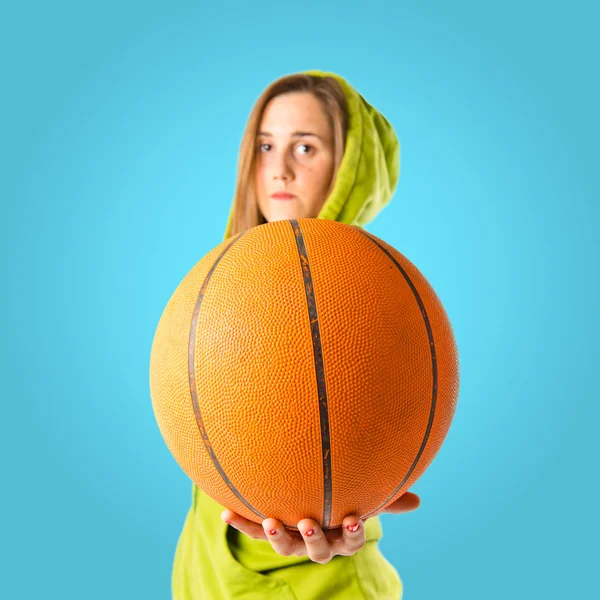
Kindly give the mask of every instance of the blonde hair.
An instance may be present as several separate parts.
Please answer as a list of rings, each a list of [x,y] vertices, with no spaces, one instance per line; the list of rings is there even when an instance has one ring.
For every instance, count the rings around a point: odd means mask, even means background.
[[[333,132],[334,169],[327,196],[333,188],[338,169],[343,157],[348,120],[346,102],[343,90],[337,80],[328,76],[322,77],[300,73],[285,76],[275,81],[266,88],[256,102],[250,114],[240,145],[237,180],[234,196],[231,227],[228,235],[233,236],[252,227],[265,223],[266,220],[260,211],[256,197],[254,171],[256,163],[258,130],[266,106],[274,97],[291,92],[308,92],[313,94],[321,103],[332,128]]]

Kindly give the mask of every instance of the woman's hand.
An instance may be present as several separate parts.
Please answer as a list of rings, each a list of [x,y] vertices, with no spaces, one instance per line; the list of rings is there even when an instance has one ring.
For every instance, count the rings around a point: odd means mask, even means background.
[[[279,521],[269,518],[263,520],[262,525],[252,522],[229,510],[225,510],[221,515],[222,520],[252,538],[256,539],[269,540],[274,550],[282,556],[303,556],[308,555],[312,561],[322,564],[327,564],[335,555],[350,556],[362,549],[365,543],[364,521],[353,515],[344,518],[341,529],[323,532],[317,522],[311,519],[303,519],[297,525],[299,532],[286,530]],[[397,514],[416,510],[420,504],[420,496],[406,491],[397,501],[374,513],[371,518],[383,513]]]

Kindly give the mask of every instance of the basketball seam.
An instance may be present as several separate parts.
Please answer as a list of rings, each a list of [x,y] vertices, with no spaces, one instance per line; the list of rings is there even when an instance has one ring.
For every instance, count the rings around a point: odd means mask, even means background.
[[[414,284],[404,269],[387,249],[380,244],[374,236],[354,226],[351,226],[362,235],[369,239],[389,257],[401,273],[410,287],[417,302],[420,310],[423,317],[428,336],[432,363],[432,398],[429,418],[424,437],[416,457],[407,474],[388,499],[379,506],[369,513],[360,518],[365,519],[382,508],[386,506],[402,487],[411,475],[416,467],[422,455],[429,438],[433,424],[437,400],[438,377],[436,352],[432,329],[424,304]]]
[[[249,230],[246,230],[236,236],[232,241],[221,253],[216,260],[205,278],[199,293],[194,309],[191,322],[188,349],[188,372],[190,389],[195,416],[199,431],[206,449],[215,467],[223,480],[230,489],[249,510],[259,517],[264,520],[266,517],[250,504],[236,488],[226,474],[219,462],[213,449],[204,425],[197,397],[195,367],[196,329],[200,308],[209,282],[218,264],[230,248]]]
[[[320,422],[323,475],[323,497],[322,528],[329,528],[331,521],[332,497],[331,462],[331,450],[328,399],[323,356],[323,351],[314,285],[310,267],[310,263],[302,229],[298,221],[294,219],[289,221],[294,234],[298,251],[303,278],[308,309],[317,386]]]

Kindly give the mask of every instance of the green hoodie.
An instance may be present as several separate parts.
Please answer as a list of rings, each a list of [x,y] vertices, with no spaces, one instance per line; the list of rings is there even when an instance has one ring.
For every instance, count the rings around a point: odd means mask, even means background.
[[[383,534],[379,517],[370,518],[365,523],[366,544],[362,549],[350,557],[337,556],[324,565],[311,561],[308,557],[282,556],[274,551],[269,541],[252,539],[224,523],[219,516],[225,509],[193,484],[192,489],[192,503],[176,548],[172,580],[173,600],[226,600],[237,599],[326,600],[356,599],[399,600],[402,595],[402,583],[395,569],[383,556],[376,545]],[[383,116],[374,108],[346,81],[336,74],[317,71],[306,71],[310,75],[334,77],[342,86],[346,98],[349,119],[344,155],[337,174],[335,185],[320,212],[318,218],[338,221],[362,227],[371,221],[391,199],[399,176],[399,143],[393,128]],[[229,238],[233,212],[232,206],[223,239]]]

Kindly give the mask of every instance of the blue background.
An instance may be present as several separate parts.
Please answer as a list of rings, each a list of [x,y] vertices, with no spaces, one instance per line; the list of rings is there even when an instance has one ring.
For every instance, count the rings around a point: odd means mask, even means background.
[[[407,599],[457,598],[468,599],[591,597],[598,585],[591,572],[597,565],[597,467],[599,291],[599,153],[597,9],[592,2],[408,2],[307,2],[227,3],[217,8],[198,2],[29,2],[0,12],[1,223],[0,228],[2,342],[2,549],[0,597],[15,599],[169,598],[172,557],[190,503],[191,483],[171,456],[154,421],[148,385],[149,354],[155,327],[169,297],[190,268],[222,239],[235,181],[238,145],[250,108],[266,85],[283,74],[314,68],[341,73],[392,122],[402,143],[401,177],[394,200],[367,229],[392,244],[415,263],[439,293],[454,326],[461,358],[461,389],[457,414],[441,452],[412,490],[421,496],[422,506],[410,515],[384,515],[381,549],[402,575]]]

